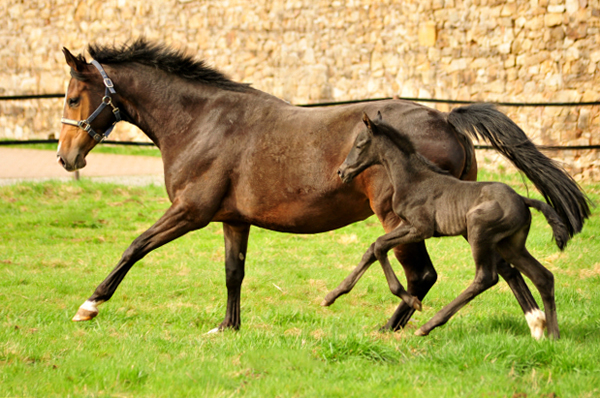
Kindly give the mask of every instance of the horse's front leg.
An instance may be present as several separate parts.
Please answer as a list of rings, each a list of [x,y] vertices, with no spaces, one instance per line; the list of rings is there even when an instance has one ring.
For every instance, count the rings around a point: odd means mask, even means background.
[[[178,203],[172,205],[160,219],[150,228],[133,241],[129,247],[123,254],[121,259],[117,265],[107,277],[95,290],[93,294],[85,303],[81,305],[78,311],[72,320],[75,321],[85,321],[93,319],[98,313],[97,306],[110,299],[125,276],[133,265],[151,251],[179,237],[192,230],[204,227],[209,222],[199,222],[192,217],[184,205]]]
[[[245,263],[250,226],[249,224],[232,225],[232,224],[223,223],[223,227],[225,243],[225,259],[227,295],[227,305],[225,318],[221,324],[209,332],[216,332],[228,328],[238,330],[241,324],[240,309],[240,303],[241,287],[245,273]]]

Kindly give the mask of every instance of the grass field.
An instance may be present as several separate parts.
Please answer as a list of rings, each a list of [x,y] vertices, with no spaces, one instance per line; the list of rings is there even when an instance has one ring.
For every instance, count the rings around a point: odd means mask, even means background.
[[[112,299],[100,307],[100,315],[89,323],[70,322],[77,309],[107,275],[132,240],[151,225],[169,205],[163,187],[133,187],[83,182],[24,184],[0,187],[0,397],[359,397],[363,396],[474,397],[594,397],[600,395],[600,221],[595,214],[562,254],[551,241],[550,229],[536,213],[528,246],[531,252],[556,275],[556,292],[562,338],[558,341],[533,341],[518,304],[503,281],[465,307],[448,324],[433,331],[429,337],[416,337],[412,333],[470,283],[475,272],[467,244],[459,238],[432,239],[427,244],[440,279],[424,301],[424,312],[416,314],[406,330],[396,333],[378,333],[399,302],[389,291],[379,265],[374,265],[351,293],[328,308],[318,306],[325,294],[343,279],[382,230],[375,218],[333,232],[307,236],[276,233],[253,227],[251,233],[246,273],[242,294],[242,329],[238,332],[204,334],[221,322],[225,311],[224,255],[222,230],[218,223],[190,234],[154,252],[134,266]],[[486,176],[492,179],[504,179],[523,192],[523,183],[516,175]],[[600,185],[585,185],[586,192],[597,202],[600,197]]]

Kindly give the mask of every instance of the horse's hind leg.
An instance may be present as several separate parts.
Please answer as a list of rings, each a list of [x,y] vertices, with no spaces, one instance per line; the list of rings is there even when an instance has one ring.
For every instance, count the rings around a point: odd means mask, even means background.
[[[487,245],[481,245],[477,243],[471,243],[473,256],[476,266],[476,274],[474,280],[470,286],[466,289],[455,299],[441,310],[432,318],[415,332],[416,335],[424,336],[429,334],[431,330],[446,323],[450,318],[464,306],[478,295],[496,284],[498,280],[498,276],[495,267],[493,256],[489,256],[493,249]]]
[[[554,278],[553,274],[534,258],[527,250],[524,245],[524,239],[519,239],[519,243],[514,243],[514,240],[503,240],[498,245],[498,249],[503,257],[529,278],[539,291],[544,305],[545,319],[549,336],[558,339],[560,335],[557,318],[554,289]],[[534,335],[532,336],[537,339],[542,336]]]
[[[245,272],[245,263],[250,226],[249,224],[232,225],[232,224],[223,223],[226,256],[225,263],[226,271],[227,301],[227,305],[225,318],[218,328],[211,330],[211,332],[215,332],[227,328],[238,330],[241,324],[240,311],[240,301],[241,287]]]
[[[97,306],[110,299],[125,276],[133,265],[151,251],[179,237],[192,230],[204,227],[208,223],[208,219],[205,223],[193,222],[187,209],[178,202],[180,204],[173,204],[159,220],[155,224],[133,241],[129,247],[123,254],[121,259],[117,265],[107,277],[96,289],[93,294],[79,309],[72,321],[86,321],[95,317],[98,313]]]
[[[513,267],[502,258],[499,254],[494,254],[497,258],[497,270],[500,276],[506,281],[520,305],[525,315],[532,337],[539,340],[543,335],[546,324],[545,315],[539,308],[529,288],[525,282],[520,271]]]

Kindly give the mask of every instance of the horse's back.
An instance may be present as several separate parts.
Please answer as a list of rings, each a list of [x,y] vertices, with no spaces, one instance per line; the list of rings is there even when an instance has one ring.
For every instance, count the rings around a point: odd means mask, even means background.
[[[379,110],[387,122],[412,137],[418,151],[455,176],[460,176],[465,162],[465,150],[456,138],[456,134],[441,112],[407,101],[390,100],[331,107],[302,108],[271,101],[272,108],[262,107],[245,111],[246,117],[231,115],[236,125],[222,127],[222,121],[214,120],[217,125],[212,131],[222,132],[218,140],[198,137],[214,146],[209,152],[216,156],[210,167],[220,167],[218,178],[227,179],[227,192],[213,221],[233,221],[247,223],[275,230],[302,233],[321,232],[338,228],[366,218],[391,198],[390,182],[381,167],[371,167],[350,184],[343,184],[337,175],[337,170],[350,150],[357,134],[365,127],[362,121],[363,112],[375,116]],[[196,152],[190,156],[197,156],[199,163],[205,155]],[[203,150],[198,144],[196,151]]]

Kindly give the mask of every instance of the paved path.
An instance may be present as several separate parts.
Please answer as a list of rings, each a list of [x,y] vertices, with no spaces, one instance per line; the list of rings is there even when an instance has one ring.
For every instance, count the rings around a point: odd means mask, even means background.
[[[91,151],[86,158],[87,166],[79,171],[81,177],[102,181],[120,182],[129,184],[142,185],[150,183],[164,184],[162,159],[158,157],[133,156],[106,154],[97,154]],[[55,152],[46,150],[18,149],[0,146],[0,185],[5,185],[21,181],[54,179],[67,180],[74,178],[74,173],[70,173],[57,163]]]

